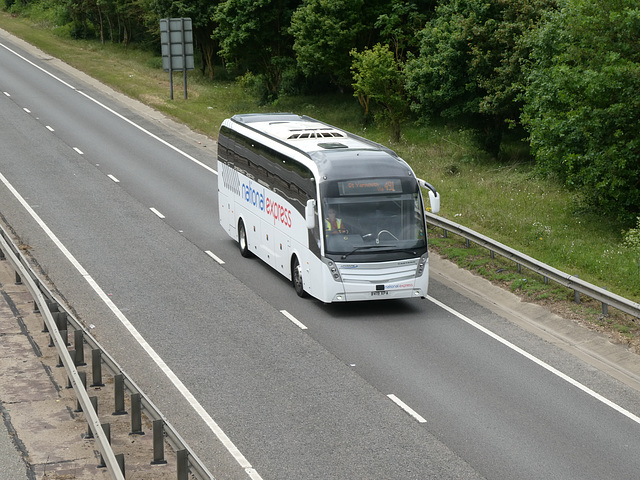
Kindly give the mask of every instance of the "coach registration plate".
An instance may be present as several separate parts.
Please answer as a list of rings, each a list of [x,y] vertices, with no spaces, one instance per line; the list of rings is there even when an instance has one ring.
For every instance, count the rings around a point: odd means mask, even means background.
[[[371,296],[377,296],[388,295],[388,291],[372,291],[371,294]]]

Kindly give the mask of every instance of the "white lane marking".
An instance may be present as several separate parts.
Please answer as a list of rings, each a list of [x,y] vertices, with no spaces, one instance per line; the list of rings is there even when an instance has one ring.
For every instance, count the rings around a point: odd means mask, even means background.
[[[22,109],[25,111],[25,112],[30,114],[32,112],[27,108],[26,107]]]
[[[5,96],[10,97],[11,96],[8,92],[4,91],[6,92],[3,92]]]
[[[166,217],[156,209],[153,207],[151,207],[150,210],[160,218],[163,219]]]
[[[118,117],[159,142],[183,156],[197,165],[214,174],[218,175],[217,171],[166,141],[127,118],[83,92],[76,90],[79,93],[96,104]]]
[[[53,132],[55,131],[52,127],[47,125],[46,127],[49,131]]]
[[[225,264],[225,262],[217,256],[210,251],[206,249],[205,253],[212,258],[218,263],[221,265]]]
[[[68,87],[75,90],[75,87],[74,87],[41,67],[24,57],[5,45],[0,42],[0,45],[8,51],[15,55],[36,68]]]
[[[230,453],[238,463],[253,480],[261,480],[260,475],[254,470],[249,462],[183,383],[155,351],[83,267],[25,200],[0,172],[0,181],[3,183],[48,236],[113,313],[127,329],[133,337],[175,386],[200,417]]]
[[[280,310],[280,312],[292,322],[300,328],[301,329],[306,331],[307,327],[286,310]]]
[[[393,394],[389,394],[386,396],[390,399],[403,410],[411,416],[420,423],[426,423],[426,420],[406,404]]]
[[[119,179],[117,178],[113,175],[111,174],[107,174],[108,178],[109,178],[116,183],[120,183]]]
[[[534,356],[472,320],[448,306],[428,295],[427,299],[456,316],[465,322],[477,329],[545,369],[613,409],[640,425],[640,417],[639,417],[601,395],[574,379]]]
[[[75,147],[72,148],[78,153],[78,154],[83,155],[83,153],[79,148]]]
[[[47,75],[80,94],[89,100],[93,102],[134,127],[151,137],[198,165],[212,173],[218,175],[217,171],[166,141],[157,136],[124,116],[68,83],[21,55],[0,42],[0,45],[8,51],[15,55]]]

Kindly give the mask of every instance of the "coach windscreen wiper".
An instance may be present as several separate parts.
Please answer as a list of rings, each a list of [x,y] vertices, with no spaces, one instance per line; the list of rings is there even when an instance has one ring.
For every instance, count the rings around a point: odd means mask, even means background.
[[[356,247],[351,251],[341,256],[341,259],[344,260],[349,256],[358,251],[379,248],[395,248],[395,245],[367,245],[363,246],[360,246]]]

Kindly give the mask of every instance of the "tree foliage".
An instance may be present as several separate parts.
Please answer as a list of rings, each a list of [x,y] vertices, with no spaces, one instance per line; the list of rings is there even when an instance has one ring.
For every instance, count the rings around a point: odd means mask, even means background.
[[[436,0],[403,1],[392,1],[387,10],[378,16],[375,27],[380,30],[380,35],[382,42],[389,44],[398,62],[405,62],[407,52],[417,53],[419,45],[418,38],[418,33],[424,26],[429,17],[435,11]]]
[[[132,42],[143,44],[147,43],[148,33],[144,21],[145,8],[143,4],[134,0],[88,0],[80,2],[71,0],[53,0],[53,2],[66,11],[71,22],[67,24],[69,33],[74,38],[99,38],[102,43],[108,41],[122,44],[126,47]]]
[[[636,0],[569,0],[561,10],[549,14],[541,28],[529,38],[532,50],[528,71],[523,120],[529,131],[532,150],[543,172],[554,174],[568,186],[581,190],[587,201],[605,212],[632,221],[640,210],[640,9]]]
[[[392,140],[396,142],[400,140],[401,134],[401,123],[406,118],[408,110],[408,103],[404,90],[405,77],[403,64],[399,63],[393,51],[386,45],[377,44],[371,49],[366,49],[360,53],[353,49],[351,53],[354,59],[352,67],[354,93],[359,99],[365,110],[366,115],[370,110],[370,101],[374,101],[374,116],[382,123],[388,123],[392,130]]]
[[[217,26],[213,32],[213,37],[219,42],[221,55],[231,68],[235,68],[241,73],[249,72],[259,75],[264,86],[263,100],[277,98],[284,71],[293,63],[292,39],[289,31],[292,13],[299,4],[298,0],[225,0],[217,6],[213,18]]]
[[[291,20],[290,32],[294,38],[293,49],[295,53],[298,67],[307,77],[321,75],[327,75],[334,84],[341,86],[348,85],[350,77],[349,73],[350,63],[349,51],[358,43],[358,39],[366,29],[363,19],[365,4],[364,0],[306,0],[294,13]]]
[[[524,33],[535,26],[542,13],[555,5],[554,0],[497,0],[489,2],[481,0],[447,0],[439,4],[435,16],[420,33],[420,51],[418,56],[413,56],[408,63],[407,89],[414,98],[413,108],[424,120],[439,116],[467,124],[479,132],[485,148],[492,153],[498,154],[502,135],[508,124],[513,124],[518,121],[521,105],[518,98],[522,84],[521,62],[527,57],[528,51],[521,41]]]

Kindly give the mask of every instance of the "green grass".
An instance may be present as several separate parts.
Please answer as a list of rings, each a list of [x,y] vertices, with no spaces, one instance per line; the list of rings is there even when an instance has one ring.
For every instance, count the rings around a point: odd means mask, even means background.
[[[261,106],[223,72],[217,72],[213,80],[206,78],[197,70],[188,73],[188,100],[183,99],[182,73],[174,75],[174,100],[169,99],[169,76],[160,67],[159,59],[148,52],[116,45],[74,40],[53,34],[46,21],[13,17],[0,11],[0,27],[20,37],[127,95],[143,102],[200,132],[215,138],[221,121],[234,113],[257,111],[289,111],[309,115],[390,146],[412,165],[417,175],[435,185],[442,197],[441,215],[490,237],[552,266],[636,301],[640,301],[640,251],[623,247],[623,225],[585,207],[581,199],[548,179],[539,178],[529,157],[526,144],[514,139],[505,145],[498,160],[491,158],[475,147],[470,133],[448,125],[417,126],[412,124],[404,125],[402,140],[396,144],[389,143],[389,131],[372,125],[364,128],[361,108],[351,95],[329,95],[310,97],[282,97],[273,105]],[[495,266],[487,251],[479,248],[467,249],[462,245],[438,243],[439,232],[431,229],[432,244],[446,255],[455,259],[472,258],[463,264],[495,281],[507,283],[517,291],[527,291],[553,299],[564,297],[549,286],[537,287],[532,279],[518,283],[519,274],[509,278],[515,267],[506,263]]]

